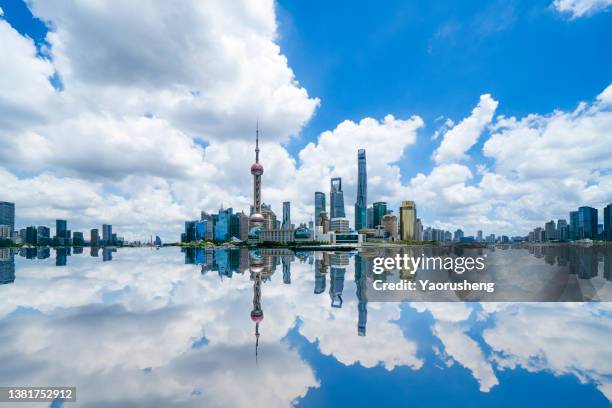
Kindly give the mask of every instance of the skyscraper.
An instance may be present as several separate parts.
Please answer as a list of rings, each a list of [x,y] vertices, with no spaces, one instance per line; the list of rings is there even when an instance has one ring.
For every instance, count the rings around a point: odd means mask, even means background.
[[[557,238],[557,231],[556,226],[554,220],[552,220],[546,223],[545,222],[545,226],[546,240],[550,241],[552,240],[556,240]]]
[[[336,177],[331,179],[330,199],[330,219],[337,218],[345,218],[345,214],[343,194],[342,187],[342,181],[340,177]]]
[[[399,210],[400,216],[400,221],[399,230],[400,240],[409,241],[415,239],[415,228],[417,216],[416,204],[412,201],[407,200],[402,202],[402,205]]]
[[[358,161],[358,177],[357,196],[355,204],[355,230],[357,231],[367,227],[367,180],[366,157],[365,149],[359,149],[357,157]]]
[[[569,236],[570,241],[571,240],[577,240],[578,238],[578,232],[579,212],[577,211],[571,211],[570,214]]]
[[[610,241],[612,241],[612,203],[607,205],[604,209],[604,239]]]
[[[325,194],[322,192],[315,192],[315,215],[314,213],[315,224],[319,226],[318,221],[320,217],[320,213],[323,211],[326,211],[326,203]]]
[[[375,202],[373,205],[373,228],[377,228],[376,227],[382,224],[382,220],[383,216],[387,214],[387,203],[385,202]]]
[[[586,206],[578,208],[578,239],[597,239],[598,210],[594,208]]]
[[[113,244],[112,239],[112,234],[113,236],[112,229],[112,225],[107,224],[103,224],[102,231],[103,235],[102,233],[103,240],[105,245],[111,245]]]
[[[283,209],[282,228],[285,229],[290,229],[291,227],[290,205],[290,202],[286,201],[287,202],[283,202]]]
[[[215,224],[214,229],[214,239],[217,241],[227,241],[230,237],[230,225],[233,209],[229,208],[225,210],[221,207],[218,213],[218,220]],[[205,229],[204,232],[205,235]]]
[[[5,225],[10,227],[11,236],[15,228],[15,207],[14,203],[0,201],[0,225]]]
[[[569,238],[569,225],[568,225],[566,220],[564,219],[559,219],[557,222],[557,239],[561,241],[567,241]]]
[[[99,233],[98,229],[91,229],[90,232],[90,246],[95,247],[97,247],[99,244]]]

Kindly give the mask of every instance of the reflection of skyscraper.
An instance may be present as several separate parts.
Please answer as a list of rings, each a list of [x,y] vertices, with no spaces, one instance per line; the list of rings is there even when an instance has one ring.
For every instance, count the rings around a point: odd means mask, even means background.
[[[344,283],[345,272],[345,268],[340,268],[331,266],[330,286],[330,290],[329,292],[331,300],[331,307],[341,308],[343,300],[342,299],[342,295]]]
[[[56,248],[56,266],[65,266],[67,263],[68,248],[67,248],[60,247]]]
[[[315,284],[314,293],[319,294],[324,292],[326,287],[326,279],[327,267],[324,262],[324,258],[322,255],[320,259],[315,259]]]
[[[110,248],[103,248],[102,253],[103,262],[112,261],[112,249]]]
[[[0,285],[5,284],[13,283],[15,280],[15,268],[14,255],[13,251],[9,248],[0,248]]]
[[[357,231],[367,227],[367,178],[366,155],[365,149],[358,149],[358,177],[357,196],[355,206],[355,230]]]
[[[345,273],[346,270],[344,266],[348,265],[349,261],[348,255],[343,253],[335,253],[330,256],[331,269],[330,275],[330,290],[329,292],[331,300],[331,307],[342,308],[342,294],[344,285]]]
[[[330,219],[337,218],[344,218],[345,214],[343,194],[342,187],[342,181],[340,177],[336,177],[331,179],[330,204]]]
[[[281,258],[282,262],[283,276],[283,283],[286,284],[291,284],[291,258],[289,257],[284,256],[282,257]]]
[[[46,247],[44,248],[38,248],[37,253],[37,259],[45,259],[50,257],[50,248]]]
[[[93,257],[98,257],[99,247],[91,247],[90,250],[90,256]]]
[[[356,294],[358,301],[358,336],[366,336],[367,314],[367,307],[366,284],[366,270],[365,259],[358,254],[355,257],[355,272]]]
[[[324,211],[326,211],[326,205],[325,194],[322,192],[315,192],[315,213],[314,215],[315,225],[322,225],[320,224],[319,223],[320,213]]]

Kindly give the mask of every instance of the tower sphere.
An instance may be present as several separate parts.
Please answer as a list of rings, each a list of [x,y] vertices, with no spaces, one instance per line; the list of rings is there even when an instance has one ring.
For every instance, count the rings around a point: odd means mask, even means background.
[[[251,167],[251,174],[256,175],[262,175],[264,170],[262,165],[259,163],[254,163]]]
[[[253,310],[251,313],[251,320],[254,322],[260,322],[263,320],[264,316],[263,311],[259,310]]]
[[[259,213],[255,213],[250,216],[250,222],[253,224],[261,224],[265,222],[265,219],[263,215]]]

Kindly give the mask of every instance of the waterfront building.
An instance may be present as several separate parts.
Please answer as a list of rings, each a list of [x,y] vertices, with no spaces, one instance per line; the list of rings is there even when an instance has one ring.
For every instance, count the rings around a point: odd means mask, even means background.
[[[558,219],[557,224],[557,239],[561,241],[565,241],[569,240],[569,231],[570,233],[569,226],[566,220],[564,219]]]
[[[398,227],[397,222],[397,218],[395,215],[391,214],[385,214],[382,218],[382,226],[386,232],[388,237],[393,240],[397,239],[397,229]]]
[[[496,242],[496,238],[495,234],[491,234],[486,237],[486,242],[489,243],[494,243]],[[541,233],[541,240],[544,240],[543,236],[544,232],[543,230]]]
[[[204,239],[210,241],[214,240],[214,227],[215,221],[218,217],[217,215],[213,215],[209,214],[206,212],[202,211],[201,214],[201,221],[205,221],[206,228],[205,233]]]
[[[60,219],[56,220],[55,237],[59,242],[60,246],[61,244],[62,246],[63,242],[62,240],[67,238],[67,221],[65,220],[58,220]]]
[[[579,212],[577,211],[573,211],[571,212],[570,213],[570,222],[569,229],[570,235],[569,239],[572,240],[577,240],[578,238],[578,230],[579,216]]]
[[[90,234],[90,246],[94,247],[99,246],[99,233],[98,229],[91,229]]]
[[[249,218],[244,212],[240,212],[242,213],[237,214],[238,218],[239,230],[239,236],[238,238],[243,241],[245,241],[248,239],[249,225]]]
[[[418,241],[422,241],[423,239],[423,227],[422,222],[420,218],[418,218],[416,219],[415,228],[415,240]]]
[[[556,227],[555,222],[556,221],[552,220],[546,223],[545,224],[545,228],[546,240],[548,241],[557,240],[557,231]]]
[[[607,205],[604,209],[604,239],[610,241],[612,241],[612,203]]]
[[[27,226],[25,230],[25,237],[24,242],[27,244],[32,245],[36,245],[37,243],[37,230],[35,226]]]
[[[587,206],[583,206],[578,209],[578,239],[597,239],[597,235],[598,213],[597,209]]]
[[[0,225],[5,225],[9,226],[11,233],[15,230],[15,203],[0,201]]]
[[[423,232],[423,240],[426,241],[431,241],[432,239],[432,229],[431,227],[427,227]]]
[[[357,196],[355,204],[355,230],[358,231],[367,226],[367,179],[366,156],[365,149],[358,149],[358,175]]]
[[[234,213],[236,214],[231,214],[229,220],[229,239],[240,239],[240,214],[238,213]]]
[[[264,203],[261,206],[261,213],[263,216],[263,227],[261,228],[268,229],[280,229],[280,223],[277,219],[276,214],[272,211],[271,206]]]
[[[536,227],[533,232],[534,236],[534,242],[543,242],[544,240],[545,235],[545,231],[540,227]]]
[[[154,243],[155,246],[162,246],[162,241],[160,237],[156,235],[156,237]]]
[[[320,213],[324,211],[326,211],[326,203],[325,194],[322,192],[315,192],[315,212],[314,217],[316,225],[321,225],[318,222],[320,217]]]
[[[112,229],[112,225],[108,224],[103,224],[102,229],[102,237],[103,245],[113,245],[114,243],[112,239],[113,234]]]
[[[454,237],[453,241],[456,242],[460,242],[463,237],[464,237],[464,234],[463,230],[459,229],[457,229],[454,233]]]
[[[259,236],[259,242],[262,243],[267,242],[271,242],[285,244],[290,243],[295,241],[294,234],[294,230],[290,228],[289,229],[279,228],[270,229],[264,228],[266,229],[261,228]]]
[[[477,239],[476,237],[477,242],[483,242],[483,232],[482,230],[478,230],[477,233]]]
[[[442,236],[443,238],[441,239],[445,242],[451,242],[452,240],[452,235],[450,231],[443,231]]]
[[[376,227],[382,224],[382,220],[383,216],[387,214],[387,203],[385,202],[375,202],[373,205],[373,228],[377,228]]]
[[[330,221],[330,230],[337,233],[341,233],[348,232],[350,228],[349,225],[349,220],[346,218],[342,218],[338,217],[336,218],[332,218]]]
[[[330,199],[330,219],[337,218],[344,218],[345,216],[344,201],[342,187],[342,181],[340,177],[331,178]]]
[[[317,225],[322,227],[323,231],[323,233],[328,233],[330,228],[328,216],[326,211],[322,211],[319,215],[319,219]]]
[[[373,206],[372,208],[371,206],[366,209],[366,220],[367,228],[372,228],[374,227],[373,222]]]
[[[406,241],[410,241],[415,240],[415,228],[417,216],[416,204],[412,201],[407,200],[402,202],[402,204],[399,210],[400,219],[399,220],[399,230],[400,240]]]
[[[10,226],[11,225],[0,225],[0,240],[12,240],[12,236],[13,232]]]
[[[76,232],[76,230],[73,234],[73,245],[78,246],[84,246],[85,244],[84,236],[82,232]]]
[[[283,203],[283,211],[282,222],[281,226],[283,229],[287,229],[291,228],[291,223],[290,206],[290,202],[286,201],[284,202]]]
[[[38,226],[37,229],[37,244],[40,245],[50,245],[52,241],[51,239],[50,232],[50,228],[45,226]]]
[[[232,217],[233,211],[232,207],[224,210],[222,206],[218,213],[218,219],[215,225],[214,230],[214,240],[219,241],[226,241],[230,239],[230,222]],[[202,233],[205,234],[205,229]]]

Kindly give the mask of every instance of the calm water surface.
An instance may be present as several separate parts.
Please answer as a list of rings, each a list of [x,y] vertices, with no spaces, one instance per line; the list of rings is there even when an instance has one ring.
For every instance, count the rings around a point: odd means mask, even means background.
[[[255,266],[247,251],[155,249],[85,250],[44,250],[16,253],[0,249],[0,385],[77,386],[77,402],[63,405],[81,407],[188,407],[383,406],[609,406],[612,398],[612,304],[602,302],[580,303],[409,303],[369,302],[365,285],[370,273],[365,257],[352,254],[289,253],[279,250],[258,254]],[[605,254],[574,258],[576,280],[595,282],[598,289],[610,279]],[[571,267],[571,257],[534,249],[529,256],[543,265]]]

